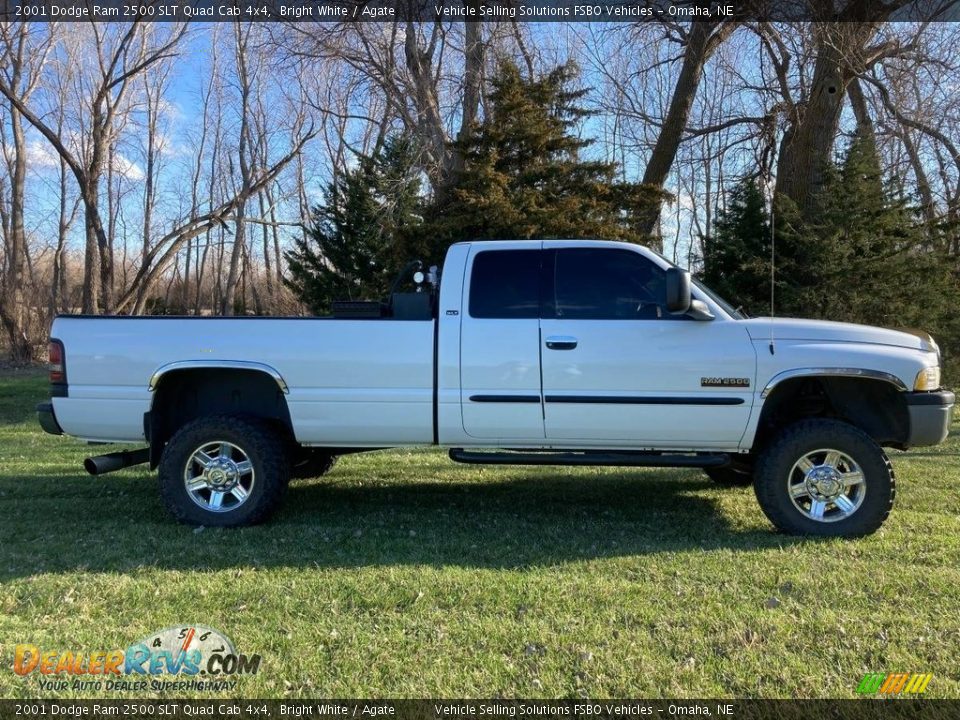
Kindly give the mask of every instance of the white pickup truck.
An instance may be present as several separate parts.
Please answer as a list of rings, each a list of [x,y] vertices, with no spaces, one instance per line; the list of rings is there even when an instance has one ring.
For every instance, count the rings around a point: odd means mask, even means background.
[[[51,401],[37,407],[44,430],[90,441],[149,444],[142,449],[90,458],[84,464],[93,475],[144,462],[158,467],[163,500],[177,520],[197,525],[240,526],[264,520],[275,508],[291,477],[321,476],[340,454],[397,446],[446,445],[453,460],[472,463],[699,467],[721,485],[753,485],[760,506],[777,529],[793,534],[855,536],[874,532],[888,516],[895,494],[893,469],[881,446],[903,449],[941,443],[948,432],[955,394],[941,389],[939,348],[926,333],[809,320],[746,318],[685,272],[646,248],[610,241],[472,241],[450,247],[441,273],[416,274],[417,292],[392,294],[386,303],[342,303],[331,318],[57,317],[51,330]]]

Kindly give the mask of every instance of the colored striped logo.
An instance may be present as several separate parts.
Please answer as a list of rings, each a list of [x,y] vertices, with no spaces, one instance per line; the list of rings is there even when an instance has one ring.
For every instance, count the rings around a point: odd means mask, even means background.
[[[867,673],[863,678],[855,691],[860,694],[883,694],[887,695],[904,694],[919,694],[924,692],[932,677],[932,673]]]

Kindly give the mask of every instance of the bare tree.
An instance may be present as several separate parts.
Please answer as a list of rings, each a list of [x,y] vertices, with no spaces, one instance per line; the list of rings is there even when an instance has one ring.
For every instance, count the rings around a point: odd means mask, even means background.
[[[241,195],[237,193],[224,202],[206,212],[197,215],[179,224],[154,242],[148,255],[148,263],[132,279],[129,286],[118,298],[116,305],[118,311],[128,310],[135,301],[138,294],[145,297],[171,266],[178,253],[187,241],[218,227],[224,227],[227,222],[236,222]],[[314,135],[312,131],[300,136],[290,150],[270,166],[257,173],[249,187],[249,195],[257,193],[277,177],[284,168],[289,165],[301,151],[303,147]]]
[[[0,25],[0,86],[10,89],[8,123],[0,124],[0,129],[9,193],[0,204],[0,220],[2,224],[6,265],[3,275],[3,288],[0,294],[0,320],[8,337],[12,358],[16,361],[26,361],[32,357],[32,343],[26,332],[26,318],[30,310],[24,299],[25,265],[27,258],[27,243],[24,218],[24,209],[28,152],[19,102],[26,102],[35,90],[56,38],[56,29],[22,22],[5,22]],[[8,143],[6,135],[8,130],[10,134]]]
[[[789,198],[809,217],[815,212],[816,194],[822,184],[824,171],[831,158],[848,89],[853,80],[863,74],[884,56],[898,50],[895,40],[887,38],[874,43],[884,21],[907,1],[884,2],[880,0],[851,1],[839,14],[835,14],[833,0],[811,0],[811,6],[817,20],[810,25],[815,55],[811,80],[803,94],[788,107],[788,125],[781,142],[778,166],[776,191]]]
[[[162,167],[164,138],[160,128],[160,121],[164,106],[164,97],[169,88],[169,81],[172,68],[172,59],[168,58],[156,63],[151,73],[143,75],[141,79],[141,90],[144,104],[143,121],[145,132],[143,153],[144,161],[144,184],[142,206],[141,269],[146,261],[152,243],[159,177]],[[142,305],[143,300],[142,295],[138,299],[138,304]]]
[[[663,190],[688,123],[696,94],[702,78],[704,65],[717,48],[737,26],[735,22],[693,21],[687,30],[678,26],[674,28],[684,43],[683,58],[673,90],[668,110],[662,121],[657,139],[652,149],[641,182],[652,187]],[[639,219],[641,232],[652,234],[659,219],[663,194],[661,200],[650,207],[645,216]]]
[[[226,285],[220,312],[224,315],[233,315],[237,282],[239,277],[241,259],[244,255],[246,238],[245,233],[246,226],[244,217],[247,201],[251,193],[253,170],[251,166],[251,146],[253,142],[251,135],[251,97],[256,81],[255,73],[259,66],[252,74],[248,56],[251,27],[250,23],[244,29],[238,21],[234,26],[236,74],[239,96],[239,111],[240,121],[237,157],[240,174],[240,187],[236,197],[236,214],[233,246]]]
[[[315,107],[325,118],[339,122],[342,127],[357,120],[374,133],[374,149],[382,142],[395,120],[416,139],[423,154],[423,167],[436,193],[444,193],[462,164],[452,140],[466,135],[480,113],[484,68],[489,58],[490,37],[485,37],[485,24],[478,22],[451,23],[438,20],[428,23],[398,21],[390,23],[345,23],[333,26],[288,25],[280,42],[284,53],[301,63],[306,72],[315,73],[322,67],[332,67],[343,71],[337,79],[338,94],[324,96]],[[349,95],[352,101],[348,108],[340,107],[337,101]],[[469,0],[469,5],[480,6],[479,0]]]
[[[113,310],[113,297],[110,279],[112,275],[112,259],[100,209],[101,182],[110,148],[115,139],[115,123],[125,101],[126,93],[135,79],[157,62],[175,53],[177,44],[186,32],[186,24],[168,27],[165,32],[158,31],[161,25],[147,25],[141,15],[126,26],[107,26],[91,23],[87,27],[91,41],[91,48],[96,68],[87,79],[90,83],[88,96],[83,99],[88,115],[81,148],[72,147],[71,139],[59,135],[51,125],[29,106],[26,98],[5,78],[0,81],[0,92],[45,138],[70,168],[79,186],[85,212],[86,242],[83,299],[83,312],[94,313]]]

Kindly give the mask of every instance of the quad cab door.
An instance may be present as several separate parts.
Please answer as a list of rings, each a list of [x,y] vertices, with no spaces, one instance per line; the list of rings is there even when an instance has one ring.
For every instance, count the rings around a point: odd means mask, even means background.
[[[471,249],[466,268],[467,284],[462,304],[460,361],[461,383],[461,404],[464,432],[486,444],[543,443],[544,433],[541,393],[539,335],[541,260],[541,242],[498,243],[503,249]]]
[[[666,270],[638,250],[612,247],[577,248],[544,242],[543,316],[541,322],[545,437],[556,444],[612,444],[635,448],[737,448],[750,416],[756,369],[755,351],[745,328],[735,320],[721,317],[706,322],[666,312]]]

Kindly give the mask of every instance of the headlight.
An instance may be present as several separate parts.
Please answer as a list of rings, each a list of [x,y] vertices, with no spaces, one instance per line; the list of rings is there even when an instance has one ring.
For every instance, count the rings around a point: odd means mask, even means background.
[[[918,374],[915,381],[914,391],[930,391],[939,389],[940,385],[940,380],[941,374],[939,366],[933,366],[922,369]]]

